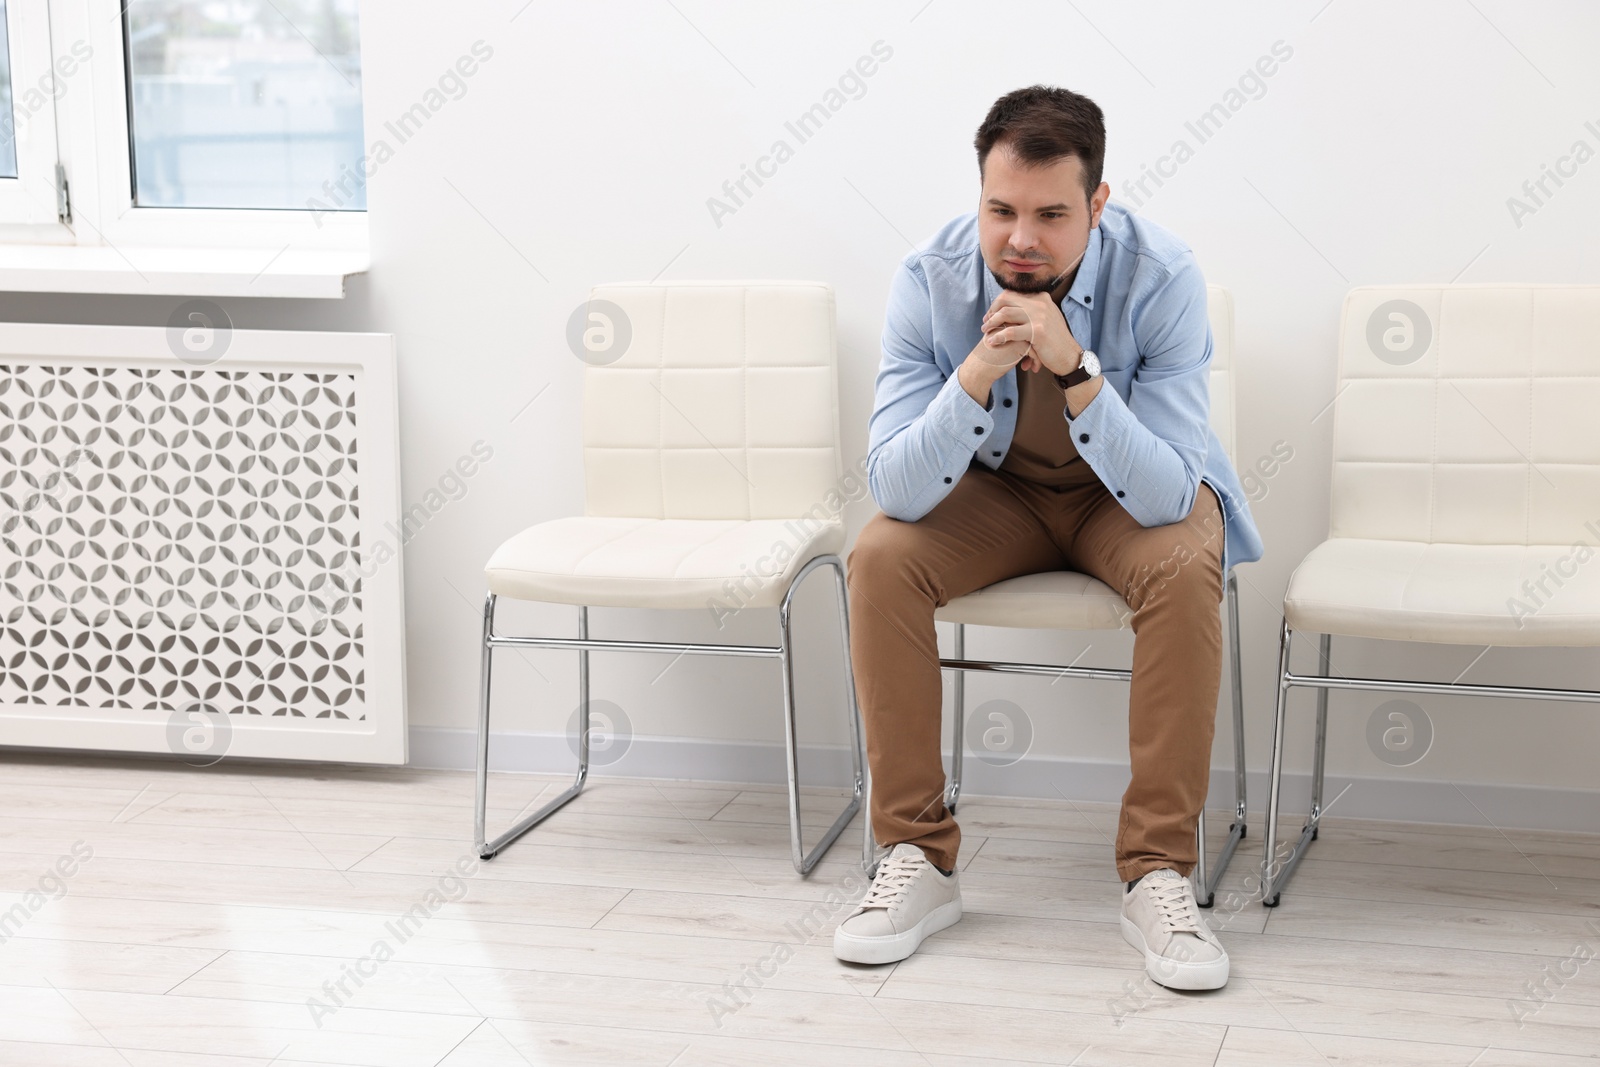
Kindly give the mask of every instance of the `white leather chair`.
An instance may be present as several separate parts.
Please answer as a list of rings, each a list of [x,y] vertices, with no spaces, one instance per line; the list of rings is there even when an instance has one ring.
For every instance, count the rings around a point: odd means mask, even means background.
[[[836,372],[835,308],[832,289],[823,283],[782,280],[602,284],[592,289],[585,314],[600,338],[609,330],[616,350],[597,352],[586,334],[583,402],[584,514],[535,524],[501,544],[484,568],[489,591],[484,605],[475,828],[478,854],[488,860],[578,794],[588,774],[590,734],[588,653],[598,650],[773,657],[780,661],[793,863],[804,877],[860,808],[863,795],[862,728],[851,674],[844,565],[837,554],[844,545]],[[485,838],[491,662],[496,646],[576,649],[579,663],[578,770],[570,788],[490,842]],[[835,575],[854,780],[852,798],[809,854],[802,851],[790,627],[790,599],[808,573],[826,565]],[[778,607],[780,638],[777,646],[590,639],[587,613],[589,605],[711,612]],[[504,636],[493,633],[494,604],[499,597],[578,605],[578,638]]]
[[[1493,646],[1600,646],[1600,567],[1558,567],[1600,512],[1600,439],[1591,420],[1600,400],[1600,287],[1553,285],[1445,285],[1353,288],[1343,305],[1334,413],[1329,537],[1309,553],[1291,575],[1284,600],[1263,875],[1265,905],[1274,906],[1317,831],[1322,809],[1328,694],[1331,689],[1599,701],[1600,692],[1330,676],[1329,655],[1332,634],[1391,640]],[[1274,873],[1287,696],[1293,685],[1318,690],[1309,817],[1291,854]],[[1319,675],[1297,675],[1288,669],[1295,630],[1319,633]]]
[[[954,657],[941,657],[941,666],[955,671],[952,764],[946,791],[946,806],[955,811],[961,785],[965,727],[964,672],[979,671],[1131,681],[1131,669],[1074,666],[966,659],[964,649],[966,625],[1079,631],[1129,629],[1132,612],[1121,595],[1096,578],[1067,570],[1024,575],[998,582],[948,602],[935,611],[935,620],[954,623]],[[1212,906],[1215,888],[1246,831],[1245,756],[1236,576],[1229,572],[1225,584],[1233,698],[1236,796],[1235,817],[1213,872],[1208,879],[1204,810],[1197,831],[1199,857],[1192,879],[1200,906]],[[1226,288],[1208,285],[1208,309],[1213,337],[1213,357],[1210,372],[1210,422],[1232,459],[1235,447],[1232,302]]]

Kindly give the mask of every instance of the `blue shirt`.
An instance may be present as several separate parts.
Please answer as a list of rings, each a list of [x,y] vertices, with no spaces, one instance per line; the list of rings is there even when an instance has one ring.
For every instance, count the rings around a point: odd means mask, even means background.
[[[1209,420],[1209,378],[1213,349],[1204,279],[1190,249],[1168,231],[1109,201],[1060,308],[1078,344],[1097,353],[1106,382],[1075,419],[1062,409],[1078,453],[1130,514],[1144,527],[1173,524],[1189,516],[1201,481],[1213,487],[1225,517],[1223,570],[1262,558],[1263,546],[1239,478]],[[992,469],[1000,467],[1015,432],[1018,394],[1015,366],[993,384],[988,407],[978,404],[961,385],[954,371],[980,340],[983,315],[1001,291],[979,250],[977,212],[955,218],[902,260],[891,283],[869,432],[868,481],[876,503],[889,517],[912,522],[931,512],[975,460]]]

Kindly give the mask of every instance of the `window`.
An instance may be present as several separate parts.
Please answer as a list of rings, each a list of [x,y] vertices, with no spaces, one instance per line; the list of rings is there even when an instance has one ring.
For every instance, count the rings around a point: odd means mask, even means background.
[[[50,33],[46,4],[39,0],[0,0],[0,105],[0,191],[0,222],[28,225],[54,225],[58,214],[55,175],[57,159],[56,130],[52,111]]]
[[[15,145],[16,132],[12,100],[10,54],[5,24],[5,1],[0,0],[0,138],[4,139],[0,147],[0,178],[13,179],[18,178]]]
[[[0,0],[0,245],[94,245],[113,251],[143,278],[136,250],[186,248],[365,251],[365,188],[350,193],[350,174],[362,174],[363,138],[359,18],[354,0]],[[326,189],[345,183],[333,198]]]
[[[254,209],[305,209],[308,201],[326,196],[321,187],[346,167],[358,165],[362,152],[361,76],[355,0],[140,0],[124,9],[128,94],[131,103],[132,197],[137,206]],[[344,208],[364,210],[364,188]]]

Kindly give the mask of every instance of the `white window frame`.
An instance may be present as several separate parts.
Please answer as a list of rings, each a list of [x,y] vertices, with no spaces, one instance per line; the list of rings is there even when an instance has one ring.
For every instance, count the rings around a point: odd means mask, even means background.
[[[137,207],[133,202],[129,109],[122,10],[128,0],[7,0],[12,10],[28,9],[30,14],[48,9],[48,38],[54,63],[76,62],[75,72],[56,86],[55,114],[59,156],[69,186],[71,218],[64,224],[52,217],[46,225],[0,224],[0,243],[67,244],[110,247],[119,251],[148,248],[237,249],[366,252],[368,231],[366,211],[336,211]],[[87,47],[91,54],[86,61],[78,59]],[[49,200],[54,214],[54,180]]]
[[[26,227],[31,226],[53,227],[57,224],[56,165],[58,159],[53,90],[59,83],[53,78],[50,24],[46,5],[38,0],[7,0],[7,14],[17,178],[0,179],[0,222]]]

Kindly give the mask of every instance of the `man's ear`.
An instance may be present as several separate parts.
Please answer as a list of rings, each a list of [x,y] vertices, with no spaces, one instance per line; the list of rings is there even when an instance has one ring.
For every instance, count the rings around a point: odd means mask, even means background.
[[[1109,198],[1110,189],[1108,183],[1102,181],[1090,199],[1091,219],[1091,229],[1098,226],[1103,210]]]

